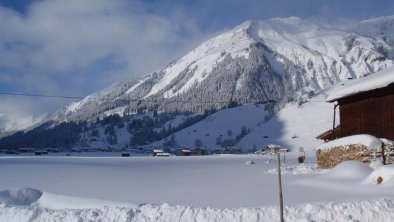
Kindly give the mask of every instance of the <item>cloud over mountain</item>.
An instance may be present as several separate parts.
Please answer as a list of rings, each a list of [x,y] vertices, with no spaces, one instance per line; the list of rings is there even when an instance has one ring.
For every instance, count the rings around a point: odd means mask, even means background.
[[[156,69],[182,53],[206,35],[197,28],[192,19],[180,19],[185,16],[181,13],[166,17],[148,13],[145,5],[138,1],[131,2],[122,0],[108,1],[103,0],[93,1],[70,0],[70,1],[56,0],[52,1],[34,1],[22,12],[9,8],[0,6],[0,87],[5,91],[76,95],[85,95],[104,87],[114,82],[138,76],[142,74]],[[69,101],[58,101],[47,104],[37,99],[46,109],[29,108],[33,115],[39,115],[45,112],[50,112]],[[4,107],[0,107],[0,112],[4,115],[12,115]]]

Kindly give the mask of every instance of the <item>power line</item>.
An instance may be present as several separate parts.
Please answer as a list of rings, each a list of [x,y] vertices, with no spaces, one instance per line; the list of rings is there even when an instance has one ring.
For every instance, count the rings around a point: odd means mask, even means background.
[[[90,97],[70,96],[58,95],[38,94],[22,93],[4,92],[0,92],[0,95],[16,96],[35,97],[51,98],[66,99],[86,99],[91,100],[106,101],[110,101],[131,102],[139,102],[156,103],[160,102],[175,103],[189,103],[210,104],[228,104],[233,102],[235,101],[203,101],[183,100],[179,100],[163,99],[155,100],[133,99],[112,99],[100,98]],[[272,100],[268,100],[270,101],[262,102],[262,104],[276,102]]]
[[[73,99],[83,99],[83,97],[74,96],[70,96],[54,95],[36,94],[20,93],[4,92],[0,92],[0,95],[20,96],[33,97],[39,97],[56,98]]]

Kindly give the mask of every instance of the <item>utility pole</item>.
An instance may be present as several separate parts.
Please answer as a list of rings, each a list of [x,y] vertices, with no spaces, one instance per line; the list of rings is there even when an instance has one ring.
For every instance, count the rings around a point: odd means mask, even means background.
[[[278,175],[279,189],[279,193],[280,209],[280,222],[284,222],[283,204],[283,198],[282,189],[281,172],[281,168],[280,153],[279,146],[276,150],[277,154],[278,164]]]

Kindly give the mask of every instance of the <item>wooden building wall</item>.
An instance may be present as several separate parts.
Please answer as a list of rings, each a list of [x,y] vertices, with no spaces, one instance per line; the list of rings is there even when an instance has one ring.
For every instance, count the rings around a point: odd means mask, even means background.
[[[370,134],[380,138],[386,138],[394,141],[394,84],[392,84],[387,87],[366,92],[360,93],[356,95],[342,99],[338,101],[340,113],[340,133],[342,137],[357,134]]]

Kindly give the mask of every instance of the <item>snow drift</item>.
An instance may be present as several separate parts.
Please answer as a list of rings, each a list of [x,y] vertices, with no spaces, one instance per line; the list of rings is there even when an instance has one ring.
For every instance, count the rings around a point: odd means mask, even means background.
[[[43,194],[41,191],[34,189],[28,188],[24,188],[26,189],[18,189],[4,190],[0,191],[0,202],[1,202],[8,205],[30,205],[40,199]]]
[[[246,221],[250,222],[279,221],[279,212],[277,207],[249,208],[226,209],[224,210],[212,208],[197,208],[186,206],[171,206],[167,204],[156,206],[147,204],[137,208],[111,207],[106,207],[91,209],[68,209],[56,210],[46,209],[24,206],[0,206],[0,220],[10,222],[21,222],[25,221],[34,222],[43,221],[60,222],[67,221],[71,222],[84,221],[131,222],[187,222],[191,221],[200,222],[236,222]],[[285,221],[335,221],[339,222],[358,221],[394,221],[394,213],[392,210],[394,206],[394,201],[391,199],[381,199],[372,201],[356,201],[340,203],[331,202],[327,203],[306,204],[285,207]]]
[[[372,183],[376,184],[377,182],[377,178],[380,177],[383,179],[382,182],[382,184],[389,186],[393,186],[394,184],[394,165],[384,165],[376,168],[365,180],[366,183]]]

